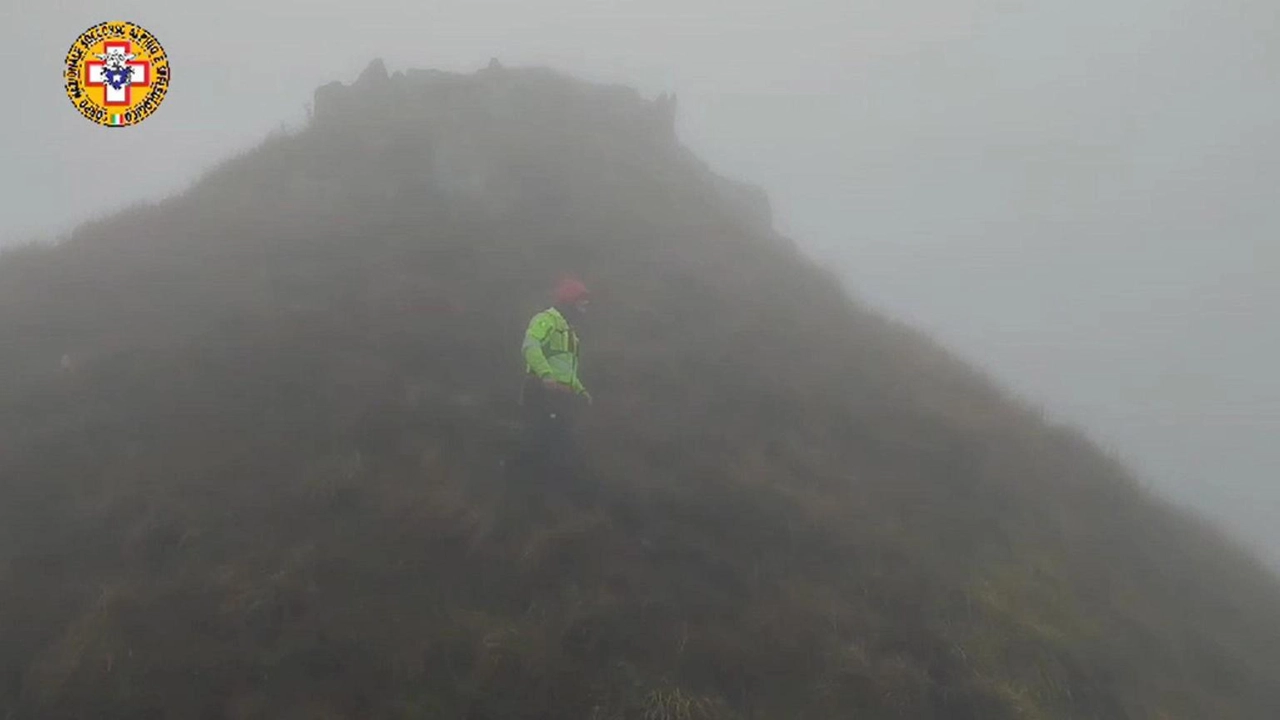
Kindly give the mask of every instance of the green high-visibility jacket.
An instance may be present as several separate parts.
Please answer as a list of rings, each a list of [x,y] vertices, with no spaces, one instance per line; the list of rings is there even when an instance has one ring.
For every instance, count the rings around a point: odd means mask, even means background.
[[[578,376],[579,346],[577,335],[557,308],[552,307],[535,315],[530,322],[523,341],[522,350],[528,372],[542,379],[552,379],[561,384],[568,386],[577,394],[585,394],[586,390]]]

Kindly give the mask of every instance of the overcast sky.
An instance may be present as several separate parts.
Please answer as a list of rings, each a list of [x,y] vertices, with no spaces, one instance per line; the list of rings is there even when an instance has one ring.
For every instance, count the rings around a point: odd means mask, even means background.
[[[679,92],[681,137],[722,171],[768,189],[782,230],[841,268],[862,298],[919,325],[1055,415],[1080,425],[1132,464],[1150,484],[1230,524],[1238,534],[1280,561],[1280,11],[1276,0],[897,0],[736,0],[601,0],[119,1],[0,0],[8,115],[0,141],[0,242],[61,233],[81,220],[179,190],[205,168],[284,125],[299,126],[315,86],[334,79],[349,81],[375,56],[392,68],[429,67],[471,71],[497,55],[505,64],[545,64],[596,79],[631,83],[646,93]],[[170,56],[174,81],[162,108],[141,126],[117,132],[80,118],[61,89],[62,57],[80,32],[102,20],[131,20],[156,33]]]

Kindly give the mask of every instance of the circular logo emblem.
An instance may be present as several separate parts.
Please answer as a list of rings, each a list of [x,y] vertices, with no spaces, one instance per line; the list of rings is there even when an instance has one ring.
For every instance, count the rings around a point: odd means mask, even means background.
[[[66,57],[65,70],[65,88],[72,103],[83,116],[101,125],[112,127],[135,125],[150,116],[164,99],[170,80],[169,64],[164,49],[152,34],[138,25],[127,22],[104,22],[87,29],[72,45]]]

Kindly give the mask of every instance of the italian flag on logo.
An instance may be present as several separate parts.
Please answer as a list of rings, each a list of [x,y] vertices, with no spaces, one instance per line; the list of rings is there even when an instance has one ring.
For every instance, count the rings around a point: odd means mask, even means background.
[[[112,126],[118,126],[123,125],[124,122],[123,115],[119,114],[111,114],[109,119]]]

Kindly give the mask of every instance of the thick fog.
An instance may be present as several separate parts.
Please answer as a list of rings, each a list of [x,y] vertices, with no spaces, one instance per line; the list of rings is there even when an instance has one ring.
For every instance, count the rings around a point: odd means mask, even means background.
[[[1,9],[9,116],[0,144],[0,243],[56,236],[80,221],[178,190],[211,164],[280,128],[301,126],[314,88],[332,79],[351,81],[370,58],[383,57],[392,71],[417,66],[471,71],[495,56],[507,64],[546,64],[592,78],[634,84],[646,93],[678,92],[682,138],[726,174],[762,185],[772,197],[779,228],[839,268],[861,297],[926,329],[1055,416],[1080,425],[1136,468],[1151,485],[1230,524],[1240,536],[1280,560],[1280,241],[1280,6],[1270,0],[1138,0],[1038,3],[1003,0],[911,0],[907,2],[639,0],[282,2],[43,2],[8,0]],[[87,123],[69,104],[61,84],[62,58],[81,30],[102,20],[131,20],[156,33],[171,57],[173,81],[164,106],[141,126],[115,132]]]

